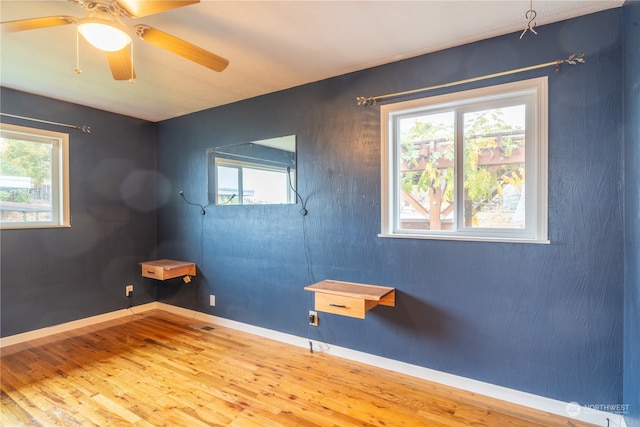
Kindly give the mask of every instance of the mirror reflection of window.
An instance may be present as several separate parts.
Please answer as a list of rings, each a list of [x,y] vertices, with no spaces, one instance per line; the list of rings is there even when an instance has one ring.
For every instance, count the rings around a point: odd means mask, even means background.
[[[291,172],[287,173],[287,167],[268,166],[247,162],[224,159],[216,159],[217,176],[216,185],[216,203],[221,204],[280,204],[295,203],[295,195],[289,185],[289,174],[293,180]]]
[[[288,187],[286,171],[280,170],[254,169],[246,167],[242,169],[244,188],[254,193],[252,195],[247,192],[243,192],[243,204],[283,204],[292,202],[291,192]]]
[[[256,204],[295,204],[296,168],[295,135],[281,137],[247,143],[219,147],[207,150],[208,170],[209,202],[221,205]]]

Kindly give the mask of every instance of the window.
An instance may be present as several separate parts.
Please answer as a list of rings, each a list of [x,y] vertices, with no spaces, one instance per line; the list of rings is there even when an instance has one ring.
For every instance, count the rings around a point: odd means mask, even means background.
[[[70,225],[68,188],[68,135],[61,133],[4,124],[0,124],[0,227],[5,228],[30,228],[61,227]]]
[[[382,132],[382,237],[392,237],[548,243],[547,234],[547,81],[545,77],[536,79],[386,105],[381,108]]]
[[[291,169],[282,167],[221,158],[215,158],[216,177],[215,182],[215,199],[217,204],[276,204],[295,203],[295,195],[289,182],[293,179]]]

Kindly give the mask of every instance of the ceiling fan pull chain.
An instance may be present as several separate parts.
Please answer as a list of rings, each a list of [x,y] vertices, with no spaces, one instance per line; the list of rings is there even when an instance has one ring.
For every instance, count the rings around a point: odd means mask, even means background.
[[[79,55],[80,57],[79,48],[79,33],[80,32],[76,31],[76,67],[74,71],[77,74],[81,74],[82,72],[82,70],[80,68],[80,62]]]
[[[133,40],[130,45],[130,53],[131,59],[130,64],[131,62],[131,68],[130,73],[131,71],[129,82],[134,83],[136,82],[134,71],[134,63],[133,65],[134,60],[134,56],[133,52],[134,46]]]

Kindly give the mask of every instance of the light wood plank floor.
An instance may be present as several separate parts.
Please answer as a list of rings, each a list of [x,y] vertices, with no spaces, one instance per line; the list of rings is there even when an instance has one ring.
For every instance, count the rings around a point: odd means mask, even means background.
[[[508,426],[515,427],[548,426],[588,426],[583,423],[491,399],[399,374],[277,342],[218,326],[210,331],[193,328],[193,320],[160,311],[151,312],[9,347],[2,350],[1,367],[0,426],[244,426],[413,426]]]

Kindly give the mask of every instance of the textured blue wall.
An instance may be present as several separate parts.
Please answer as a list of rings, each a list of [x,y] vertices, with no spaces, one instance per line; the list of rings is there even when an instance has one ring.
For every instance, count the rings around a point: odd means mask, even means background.
[[[6,336],[79,319],[128,307],[128,302],[124,295],[125,283],[135,284],[134,303],[139,304],[152,301],[156,295],[143,288],[150,285],[141,280],[138,263],[155,257],[156,225],[155,209],[157,205],[155,192],[156,124],[55,100],[2,88],[2,112],[52,121],[92,126],[92,134],[4,117],[2,122],[69,133],[71,228],[45,229],[2,230],[0,238],[1,286],[1,336]]]
[[[622,402],[623,285],[622,62],[622,10],[616,9],[539,28],[539,36],[512,34],[314,83],[160,123],[158,168],[171,184],[165,189],[169,202],[158,211],[158,255],[198,262],[199,276],[188,286],[177,280],[161,286],[162,301],[263,327],[303,336],[308,335],[307,314],[313,299],[303,286],[327,278],[397,287],[397,306],[374,308],[365,321],[320,313],[320,328],[309,330],[315,340],[321,334],[329,343],[557,399],[591,405]],[[357,107],[354,98],[412,89],[555,60],[583,50],[587,57],[586,65],[564,66],[560,74],[548,69],[497,79],[485,84],[549,75],[549,225],[551,245],[463,242],[379,238],[380,224],[380,109]],[[297,134],[299,189],[310,213],[302,218],[298,206],[209,206],[205,216],[178,197],[180,189],[191,200],[206,204],[206,148],[278,136]],[[209,293],[217,295],[217,307],[208,307]]]
[[[629,427],[640,427],[640,2],[625,2],[624,11],[625,44],[624,52],[625,60],[624,110],[625,124],[625,144],[624,148],[625,168],[625,301],[624,311],[625,315],[624,342],[624,402],[630,406],[626,417]]]

